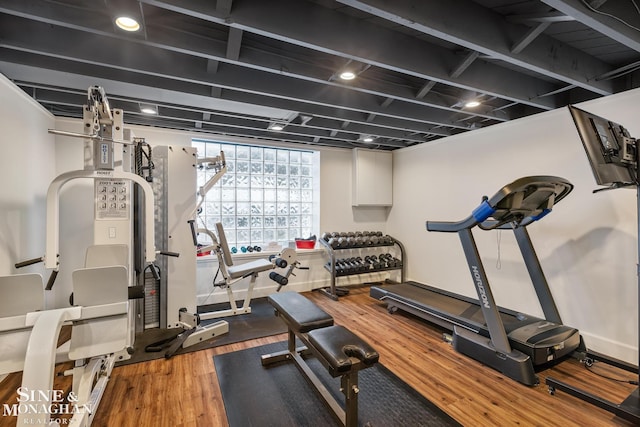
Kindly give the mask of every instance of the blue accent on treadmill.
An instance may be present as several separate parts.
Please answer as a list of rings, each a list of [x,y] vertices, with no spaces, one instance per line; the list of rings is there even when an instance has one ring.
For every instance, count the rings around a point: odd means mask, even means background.
[[[473,210],[472,215],[477,222],[482,223],[494,213],[495,213],[495,210],[485,199],[478,207]]]
[[[538,215],[532,217],[533,222],[534,221],[537,221],[541,219],[552,211],[552,209],[546,208]]]

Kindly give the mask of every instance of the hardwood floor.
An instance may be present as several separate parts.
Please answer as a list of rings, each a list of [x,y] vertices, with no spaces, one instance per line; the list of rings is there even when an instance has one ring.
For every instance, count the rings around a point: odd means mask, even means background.
[[[367,288],[356,288],[336,302],[316,292],[305,294],[335,318],[336,323],[344,325],[368,341],[381,355],[380,362],[424,396],[436,404],[465,426],[534,426],[551,425],[574,426],[629,426],[634,425],[604,411],[561,392],[551,397],[543,380],[549,374],[559,379],[566,379],[612,401],[620,402],[636,387],[604,379],[588,371],[576,361],[570,360],[540,373],[541,385],[534,387],[524,386],[454,351],[442,338],[442,330],[415,318],[399,313],[389,315],[384,305],[369,297]],[[227,421],[212,356],[283,340],[284,334],[215,348],[159,360],[115,368],[101,404],[94,419],[93,426],[202,426],[206,427],[227,426]],[[20,375],[14,373],[0,385],[0,403],[15,403],[15,388],[20,384]],[[0,417],[0,427],[15,425],[15,417]],[[69,387],[67,378],[56,378],[56,388]],[[607,371],[606,375],[633,378],[631,374]],[[260,399],[260,389],[246,398]]]

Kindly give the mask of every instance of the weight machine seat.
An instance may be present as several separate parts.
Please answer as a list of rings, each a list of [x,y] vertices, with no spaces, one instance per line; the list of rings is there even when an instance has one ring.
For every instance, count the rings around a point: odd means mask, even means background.
[[[232,265],[227,267],[227,271],[229,275],[230,279],[234,279],[243,277],[248,276],[252,274],[273,269],[273,264],[269,261],[265,259],[259,259],[236,266]]]
[[[218,222],[215,225],[217,233],[218,233],[219,245],[222,252],[224,263],[228,266],[233,266],[233,260],[231,252],[229,248],[225,233],[222,224]]]
[[[40,311],[44,309],[44,288],[42,276],[36,273],[5,276],[0,276],[0,318],[23,315],[30,312]]]
[[[295,333],[305,333],[315,329],[328,327],[334,324],[333,318],[327,313],[311,301],[296,292],[284,292],[270,295],[268,298],[269,303],[274,306],[278,314],[283,317],[285,321],[293,331]]]
[[[27,326],[27,313],[42,311],[44,307],[44,286],[41,275],[36,273],[5,276],[0,276],[0,348],[2,352],[0,359],[0,375],[22,371],[32,326]]]
[[[233,264],[232,252],[229,249],[225,233],[221,223],[217,223],[215,224],[219,240],[219,246],[222,253],[222,258],[226,266],[226,270],[229,276],[229,279],[235,279],[245,277],[257,273],[273,269],[273,264],[269,261],[265,259],[260,259],[235,266]]]
[[[79,269],[72,272],[72,278],[74,294],[74,303],[82,308],[82,321],[72,323],[72,329],[69,356],[73,361],[117,352],[126,348],[128,333],[128,272],[126,267],[122,266],[99,267]]]
[[[329,373],[334,377],[345,374],[351,370],[353,365],[351,358],[353,357],[359,359],[367,368],[378,362],[379,358],[378,352],[362,339],[349,330],[340,325],[334,325],[332,326],[311,330],[308,334],[309,341],[320,354],[325,358],[329,365]]]

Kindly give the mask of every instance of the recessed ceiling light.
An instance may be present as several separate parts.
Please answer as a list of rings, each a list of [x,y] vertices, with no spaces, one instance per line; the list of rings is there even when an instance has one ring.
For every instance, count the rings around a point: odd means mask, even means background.
[[[373,142],[374,140],[375,139],[371,136],[367,136],[363,138],[363,142]]]
[[[465,105],[466,108],[472,108],[476,107],[480,105],[480,102],[478,101],[474,100],[472,101],[466,102]]]
[[[284,129],[284,125],[280,123],[274,123],[269,126],[269,130],[277,131],[281,131]]]
[[[116,18],[115,22],[118,27],[126,31],[132,32],[137,31],[140,29],[140,25],[135,19],[125,16],[121,16],[117,18]]]
[[[145,114],[147,114],[154,115],[158,113],[156,108],[149,106],[142,106],[140,109],[141,112]]]
[[[340,74],[340,78],[344,80],[353,80],[356,76],[356,74],[354,72],[350,71],[345,71]]]

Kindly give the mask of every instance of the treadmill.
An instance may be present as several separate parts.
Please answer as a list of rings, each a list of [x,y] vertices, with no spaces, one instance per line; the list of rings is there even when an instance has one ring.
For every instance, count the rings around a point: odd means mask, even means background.
[[[551,176],[532,176],[521,178],[504,186],[491,198],[483,197],[483,201],[467,218],[457,222],[426,221],[427,231],[457,233],[461,241],[478,298],[473,299],[415,282],[375,286],[371,287],[370,295],[386,303],[390,314],[400,309],[452,331],[452,345],[457,351],[481,362],[526,385],[536,385],[539,381],[535,371],[536,367],[551,363],[585,347],[578,330],[563,324],[526,228],[530,224],[540,220],[551,212],[553,205],[561,200],[573,189],[573,185],[565,179]],[[472,232],[473,227],[483,230],[512,229],[514,233],[536,293],[544,314],[544,319],[506,309],[496,305]]]

